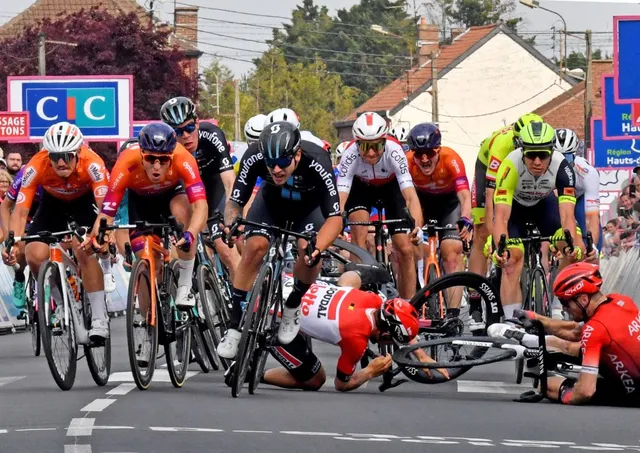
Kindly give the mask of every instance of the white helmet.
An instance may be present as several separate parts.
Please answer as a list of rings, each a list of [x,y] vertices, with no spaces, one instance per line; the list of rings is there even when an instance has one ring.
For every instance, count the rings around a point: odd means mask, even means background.
[[[388,128],[386,120],[378,114],[374,112],[366,112],[359,116],[355,121],[352,128],[354,139],[359,140],[371,141],[379,139],[385,136],[388,132]]]
[[[77,152],[82,145],[84,140],[83,134],[77,126],[66,122],[61,122],[53,125],[46,131],[43,141],[43,148],[47,150],[50,153],[60,153]]]
[[[405,126],[397,125],[390,130],[389,134],[394,137],[400,142],[403,143],[407,142],[408,134],[408,130]]]
[[[573,130],[565,128],[559,128],[555,130],[555,136],[553,144],[553,149],[563,154],[571,154],[576,153],[580,145],[579,140],[576,134]]]
[[[264,127],[267,116],[263,114],[259,114],[252,117],[245,123],[244,130],[245,137],[248,144],[258,141],[260,134]]]
[[[300,123],[299,116],[292,110],[288,108],[281,108],[275,110],[268,114],[264,125],[265,127],[270,124],[276,122],[285,121],[290,123],[296,127],[296,128],[300,128]]]
[[[335,153],[337,157],[340,157],[346,150],[350,142],[348,141],[344,141],[337,145]]]

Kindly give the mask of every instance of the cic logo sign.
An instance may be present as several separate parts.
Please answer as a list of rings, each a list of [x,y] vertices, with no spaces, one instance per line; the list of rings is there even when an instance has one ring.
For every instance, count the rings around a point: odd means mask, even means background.
[[[94,76],[52,77],[8,77],[9,111],[29,111],[30,125],[30,141],[39,141],[50,126],[62,120],[78,125],[86,137],[92,141],[113,141],[129,138],[132,121],[132,76]]]

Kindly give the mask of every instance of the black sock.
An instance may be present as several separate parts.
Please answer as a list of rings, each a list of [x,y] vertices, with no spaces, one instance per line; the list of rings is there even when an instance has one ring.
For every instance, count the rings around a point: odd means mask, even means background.
[[[24,282],[25,280],[24,270],[17,270],[16,272],[15,270],[14,280],[18,282]]]
[[[310,288],[311,284],[304,283],[295,278],[294,282],[294,286],[292,291],[285,302],[285,306],[288,308],[296,308],[300,306],[302,297],[307,291]]]
[[[448,308],[447,311],[447,317],[451,318],[455,318],[459,317],[460,313],[460,308]]]
[[[246,303],[248,291],[245,291],[234,288],[232,288],[232,306],[231,319],[229,324],[229,328],[238,330],[242,318],[243,312],[243,304]]]

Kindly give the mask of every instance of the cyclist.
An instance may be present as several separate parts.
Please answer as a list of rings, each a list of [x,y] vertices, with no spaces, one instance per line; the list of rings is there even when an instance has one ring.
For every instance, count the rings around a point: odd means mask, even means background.
[[[382,339],[391,339],[397,342],[406,343],[413,339],[418,331],[418,314],[415,308],[405,300],[397,298],[386,301],[376,294],[346,287],[339,287],[322,284],[313,284],[302,298],[301,331],[310,337],[321,341],[339,346],[341,351],[337,364],[337,369],[334,384],[337,391],[348,391],[353,390],[388,370],[392,364],[390,356],[374,358],[366,367],[356,372],[356,368],[367,349],[370,340],[376,342]],[[277,346],[270,349],[271,354],[284,368],[267,369],[263,377],[263,382],[283,388],[295,388],[307,390],[319,390],[326,381],[326,373],[320,361],[311,350],[305,337],[299,333],[292,342],[283,346]]]
[[[460,232],[454,231],[443,232],[440,236],[440,251],[445,273],[450,273],[464,270],[462,241],[470,242],[473,229],[471,195],[463,161],[453,149],[441,145],[441,132],[434,123],[422,123],[413,127],[408,136],[409,151],[407,155],[410,173],[419,197],[424,219],[436,219],[440,227],[455,227],[460,220],[464,226]],[[457,290],[448,301],[448,313],[455,318],[459,315],[462,292]],[[424,273],[424,260],[427,250],[425,243],[418,264],[419,277]]]
[[[267,125],[262,132],[258,144],[252,144],[242,157],[241,168],[225,211],[225,224],[229,226],[240,213],[250,197],[257,178],[262,177],[264,181],[247,216],[248,220],[267,224],[284,226],[288,221],[292,222],[294,231],[311,233],[318,230],[315,250],[311,262],[305,262],[305,254],[301,252],[294,268],[294,289],[286,300],[278,333],[278,339],[281,344],[289,344],[296,336],[300,327],[300,305],[302,297],[315,280],[321,268],[321,263],[317,263],[321,252],[328,248],[342,230],[342,221],[337,190],[330,157],[323,149],[307,141],[302,141],[298,128],[285,120]],[[217,349],[219,355],[224,358],[232,359],[236,356],[241,333],[239,329],[243,307],[269,245],[267,231],[248,226],[244,231],[246,239],[240,264],[233,281],[233,303],[230,327]],[[304,241],[299,241],[299,246],[305,246]]]
[[[195,255],[194,238],[205,226],[208,211],[205,191],[194,156],[177,142],[175,130],[164,123],[155,122],[147,125],[139,132],[138,146],[132,146],[122,151],[114,165],[108,191],[101,212],[95,222],[92,237],[97,236],[101,218],[106,218],[108,223],[112,223],[125,192],[128,192],[129,218],[131,222],[144,221],[155,223],[166,222],[168,217],[172,215],[185,227],[183,235],[176,244],[180,272],[176,297],[176,305],[183,308],[194,307],[195,300],[191,292]],[[139,254],[144,244],[144,238],[135,229],[131,234],[131,246],[134,253]]]
[[[300,130],[301,138],[302,141],[308,141],[313,143],[326,151],[327,142],[317,137],[308,130],[301,130],[300,127],[301,126],[299,117],[296,112],[288,108],[281,108],[273,111],[267,115],[264,126],[265,127],[275,122],[279,122],[283,121],[288,122]]]
[[[92,224],[107,192],[108,174],[102,159],[85,144],[83,135],[78,127],[67,122],[53,124],[46,132],[43,141],[43,149],[34,155],[27,165],[22,178],[22,185],[16,199],[16,205],[11,215],[9,230],[20,236],[24,234],[30,209],[40,186],[42,187],[42,193],[38,208],[28,229],[31,234],[41,231],[62,231],[68,228],[68,221],[75,221],[77,224],[87,226]],[[108,338],[109,333],[104,291],[104,279],[101,267],[97,259],[78,246],[77,239],[73,238],[74,253],[82,272],[84,288],[91,307],[92,317],[92,326],[89,334],[92,339]],[[37,276],[42,263],[49,258],[49,245],[43,242],[31,242],[24,247],[24,254],[33,276]],[[14,265],[19,248],[15,244],[12,250],[3,250],[3,259],[6,264]]]
[[[402,146],[404,151],[406,152],[409,150],[408,139],[409,132],[409,128],[401,125],[398,125],[390,129],[389,134],[397,140]]]
[[[339,167],[338,186],[341,210],[346,211],[350,221],[368,221],[373,207],[378,201],[382,201],[387,219],[400,219],[404,217],[403,208],[408,208],[417,225],[411,235],[413,241],[418,244],[422,239],[422,232],[419,226],[423,224],[421,206],[410,173],[406,156],[398,142],[387,134],[387,124],[384,118],[374,112],[368,112],[359,116],[353,124],[354,140],[343,154]],[[399,281],[398,289],[401,297],[409,299],[413,296],[416,286],[416,273],[413,247],[404,229],[390,223],[388,227],[397,258],[400,265],[398,269]],[[366,249],[368,227],[354,226],[351,230],[353,242],[360,247]]]
[[[574,261],[581,259],[585,250],[582,238],[576,235],[576,223],[574,214],[575,198],[575,174],[562,154],[552,150],[555,134],[554,130],[550,125],[540,122],[533,122],[524,127],[520,132],[520,140],[522,147],[510,153],[499,166],[494,201],[495,208],[492,231],[494,243],[503,233],[512,238],[523,238],[525,233],[525,223],[532,223],[536,225],[543,236],[553,236],[559,228],[568,229],[574,239],[576,247],[568,258]],[[493,250],[493,260],[498,266],[503,267],[501,286],[501,297],[507,304],[503,306],[505,318],[511,318],[515,309],[521,308],[522,296],[519,280],[523,267],[523,248],[521,244],[510,246],[501,257],[497,255],[497,250]],[[566,256],[559,266],[566,267],[567,261]],[[567,244],[561,243],[560,250]],[[558,197],[553,193],[557,189]]]
[[[557,274],[553,290],[573,321],[554,320],[529,311],[520,311],[515,314],[520,318],[536,319],[541,321],[547,334],[547,345],[558,349],[567,354],[582,358],[582,368],[577,380],[558,376],[549,377],[547,395],[550,400],[566,404],[597,404],[635,406],[640,404],[638,393],[640,382],[640,313],[633,299],[621,294],[602,294],[601,287],[603,282],[598,265],[581,262],[569,265]],[[537,337],[512,328],[505,324],[494,324],[489,329],[492,336],[516,338],[529,347],[537,347]]]
[[[217,211],[223,213],[225,201],[230,196],[234,181],[233,163],[230,154],[230,148],[224,133],[217,125],[199,120],[194,103],[187,97],[176,97],[165,102],[161,108],[160,113],[162,121],[172,127],[176,133],[178,141],[183,146],[195,157],[206,192],[209,218]],[[212,235],[216,251],[232,276],[240,259],[237,249],[228,248],[221,239],[222,235],[213,225]]]
[[[257,142],[266,122],[267,116],[263,114],[259,114],[252,117],[245,123],[244,130],[245,139],[247,144],[250,145]]]
[[[492,135],[483,141],[476,160],[474,180],[472,186],[472,207],[474,226],[474,239],[469,260],[469,271],[485,276],[487,272],[487,261],[484,255],[484,245],[491,232],[493,213],[493,199],[498,168],[506,156],[517,148],[516,142],[522,128],[533,121],[542,121],[541,116],[531,113],[527,113],[519,118],[510,126],[496,130]],[[479,293],[474,291],[469,294],[470,313],[476,313],[481,313],[481,302]],[[483,324],[475,322],[477,328],[484,328]],[[477,314],[471,319],[479,319]]]
[[[351,141],[343,141],[337,145],[335,152],[335,163],[337,166],[340,162],[342,156],[348,147],[350,145]]]

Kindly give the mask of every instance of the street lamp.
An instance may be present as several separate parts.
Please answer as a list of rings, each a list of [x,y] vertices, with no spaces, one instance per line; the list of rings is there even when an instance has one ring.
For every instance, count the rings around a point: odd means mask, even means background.
[[[530,8],[533,9],[537,8],[554,14],[560,18],[563,24],[564,28],[564,58],[568,60],[567,49],[567,25],[565,20],[562,15],[561,15],[555,11],[546,8],[540,5],[538,0],[519,0],[520,4],[521,4]],[[561,60],[561,68],[562,66],[562,58]]]

